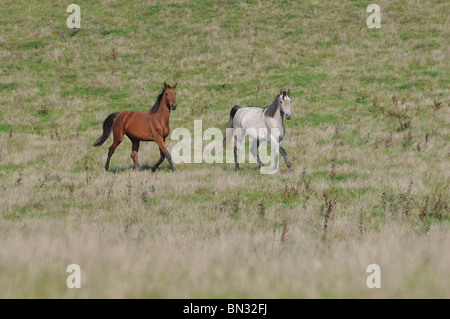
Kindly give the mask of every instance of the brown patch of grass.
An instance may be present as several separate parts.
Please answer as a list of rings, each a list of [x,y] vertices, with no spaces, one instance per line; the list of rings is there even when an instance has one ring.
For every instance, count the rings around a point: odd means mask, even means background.
[[[410,148],[413,143],[413,138],[412,131],[410,130],[405,134],[402,139],[402,147],[405,149]]]
[[[281,240],[282,243],[284,243],[288,240],[289,234],[289,230],[287,226],[287,221],[285,218],[283,221],[283,228],[280,240]]]
[[[432,106],[435,111],[437,111],[441,110],[444,106],[445,105],[441,102],[437,102],[435,98],[433,101],[434,102]]]
[[[329,220],[333,215],[335,211],[337,202],[337,194],[333,197],[330,193],[330,191],[324,191],[322,195],[323,203],[323,204],[322,208],[324,221],[323,225],[322,236],[322,240],[326,241],[327,239],[327,232]]]
[[[399,120],[398,123],[399,125],[397,129],[396,128],[397,132],[399,132],[404,131],[404,130],[412,128],[411,127],[411,119],[410,119],[406,121],[403,121]]]

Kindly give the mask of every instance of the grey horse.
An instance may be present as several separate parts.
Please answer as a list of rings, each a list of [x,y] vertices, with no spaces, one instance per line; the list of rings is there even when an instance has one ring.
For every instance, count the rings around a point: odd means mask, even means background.
[[[258,155],[258,149],[259,145],[262,141],[266,141],[271,144],[274,157],[274,161],[271,169],[266,169],[266,173],[273,173],[277,171],[278,167],[278,153],[281,153],[290,172],[292,169],[285,150],[281,145],[283,138],[285,135],[284,116],[288,121],[291,117],[291,105],[290,90],[286,91],[281,90],[271,104],[263,108],[255,107],[242,107],[235,105],[231,110],[226,136],[224,139],[224,146],[230,146],[233,136],[235,141],[234,150],[235,170],[240,170],[238,161],[240,146],[246,134],[254,140],[250,150],[253,156],[256,157],[259,167],[263,170],[264,166]]]

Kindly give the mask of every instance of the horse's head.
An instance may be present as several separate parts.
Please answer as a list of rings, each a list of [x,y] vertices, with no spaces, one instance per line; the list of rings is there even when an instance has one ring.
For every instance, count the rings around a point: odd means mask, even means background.
[[[290,90],[289,88],[287,92],[282,90],[280,90],[279,101],[281,109],[281,110],[285,115],[287,120],[289,120],[291,117],[291,105]]]
[[[166,100],[167,106],[168,106],[170,110],[175,110],[177,106],[176,99],[176,94],[175,89],[177,85],[177,82],[172,88],[171,86],[164,83],[164,92]]]

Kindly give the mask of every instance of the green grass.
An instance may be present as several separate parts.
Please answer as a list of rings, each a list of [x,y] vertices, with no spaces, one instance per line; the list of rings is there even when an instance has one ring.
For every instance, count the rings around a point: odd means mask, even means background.
[[[337,118],[334,114],[327,114],[323,115],[319,114],[307,114],[306,116],[300,119],[300,123],[313,126],[322,126],[320,125],[336,122]]]
[[[3,84],[0,84],[0,91],[10,91],[15,89],[19,86],[18,85],[17,83],[7,83]]]

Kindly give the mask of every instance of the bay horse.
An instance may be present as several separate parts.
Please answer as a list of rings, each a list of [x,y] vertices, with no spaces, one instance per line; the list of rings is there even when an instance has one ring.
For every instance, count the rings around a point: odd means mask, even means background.
[[[284,116],[288,121],[291,117],[291,105],[290,90],[286,91],[281,90],[279,95],[277,95],[271,104],[263,108],[255,107],[242,107],[235,105],[231,110],[226,137],[224,139],[224,146],[230,146],[233,136],[235,141],[234,152],[235,170],[240,170],[238,160],[240,146],[246,134],[252,138],[253,142],[250,151],[257,161],[260,168],[264,166],[259,157],[258,152],[259,142],[266,141],[272,145],[276,151],[275,156],[274,169],[278,168],[278,151],[283,157],[286,163],[288,170],[292,171],[291,165],[287,157],[287,153],[281,144],[285,135]],[[275,130],[278,134],[272,134]]]
[[[151,169],[154,172],[164,160],[166,157],[169,162],[171,169],[175,170],[170,154],[165,145],[165,138],[170,134],[169,119],[171,110],[175,110],[177,106],[175,89],[177,84],[172,87],[164,83],[164,89],[158,96],[154,106],[147,112],[130,111],[118,112],[110,114],[105,120],[103,124],[103,134],[92,146],[100,146],[108,139],[112,130],[114,140],[109,149],[107,160],[105,166],[105,170],[109,169],[110,160],[117,146],[122,142],[124,135],[128,136],[132,143],[132,148],[131,157],[137,170],[139,170],[138,156],[139,146],[141,141],[153,141],[158,144],[160,151],[160,158]]]

